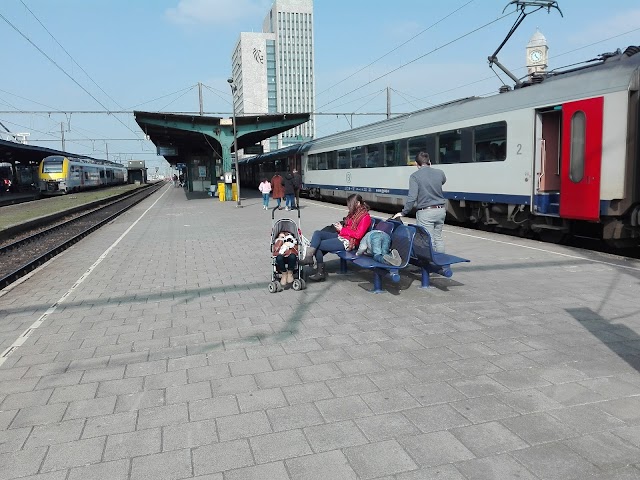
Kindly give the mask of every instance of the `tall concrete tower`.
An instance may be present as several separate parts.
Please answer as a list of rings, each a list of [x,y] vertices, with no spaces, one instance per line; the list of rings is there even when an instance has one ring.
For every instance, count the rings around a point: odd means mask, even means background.
[[[313,112],[315,108],[314,54],[313,19],[313,0],[275,0],[263,23],[262,33],[241,33],[232,56],[232,69],[234,81],[238,88],[234,96],[237,112],[247,114],[274,113],[300,113]],[[313,115],[308,123],[268,140],[265,150],[272,150],[315,137],[315,119]]]

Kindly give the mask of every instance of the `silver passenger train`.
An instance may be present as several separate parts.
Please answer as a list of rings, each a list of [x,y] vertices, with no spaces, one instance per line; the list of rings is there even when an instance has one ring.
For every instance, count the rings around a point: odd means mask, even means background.
[[[118,163],[102,160],[87,158],[70,157],[58,155],[53,155],[45,158],[41,161],[39,169],[39,177],[40,193],[45,194],[63,194],[101,187],[120,185],[127,182],[128,171],[126,167]]]
[[[445,188],[448,215],[459,222],[475,224],[484,229],[513,229],[524,235],[536,233],[543,239],[559,241],[568,234],[595,235],[617,246],[639,245],[640,236],[640,47],[629,47],[623,52],[603,55],[597,64],[562,72],[533,77],[520,88],[488,97],[472,97],[429,108],[258,156],[244,163],[244,177],[267,176],[268,164],[279,158],[287,160],[289,168],[301,163],[305,186],[312,197],[340,201],[353,192],[359,192],[367,202],[394,212],[401,209],[408,191],[408,178],[415,168],[413,160],[419,151],[428,152],[435,167],[443,170],[448,178]]]

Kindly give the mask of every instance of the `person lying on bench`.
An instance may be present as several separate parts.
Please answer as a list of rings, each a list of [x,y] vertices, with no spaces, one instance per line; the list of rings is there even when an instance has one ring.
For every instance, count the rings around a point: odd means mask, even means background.
[[[385,263],[394,266],[398,266],[402,264],[402,260],[397,249],[390,250],[391,244],[391,234],[393,230],[393,225],[389,222],[382,221],[375,225],[374,229],[370,231],[364,236],[359,245],[356,255],[361,255],[365,254],[373,257],[374,260],[380,263]]]

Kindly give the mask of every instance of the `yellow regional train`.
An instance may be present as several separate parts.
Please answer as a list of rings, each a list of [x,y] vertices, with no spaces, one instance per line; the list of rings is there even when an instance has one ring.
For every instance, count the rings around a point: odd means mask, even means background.
[[[127,182],[127,169],[123,165],[109,161],[86,158],[67,157],[58,155],[45,157],[41,162],[39,169],[39,180],[40,192],[44,194],[62,194],[94,188],[123,184]]]

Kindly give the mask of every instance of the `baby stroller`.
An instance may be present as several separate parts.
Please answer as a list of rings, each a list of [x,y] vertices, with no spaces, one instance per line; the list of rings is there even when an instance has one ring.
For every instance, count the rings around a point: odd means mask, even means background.
[[[270,248],[272,269],[271,267],[271,280],[268,287],[270,293],[281,292],[284,288],[282,282],[282,275],[278,270],[276,263],[276,258],[273,254],[274,245],[278,236],[281,232],[290,232],[296,241],[298,249],[298,259],[294,273],[294,279],[291,285],[294,291],[298,291],[306,288],[306,284],[304,277],[303,267],[298,261],[305,256],[308,240],[303,236],[298,224],[293,219],[286,218],[275,220],[275,212],[279,207],[275,207],[272,211],[272,226]],[[300,219],[300,212],[298,209],[298,223]]]

